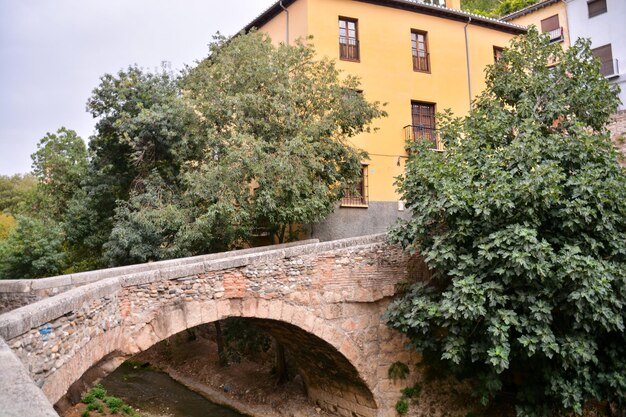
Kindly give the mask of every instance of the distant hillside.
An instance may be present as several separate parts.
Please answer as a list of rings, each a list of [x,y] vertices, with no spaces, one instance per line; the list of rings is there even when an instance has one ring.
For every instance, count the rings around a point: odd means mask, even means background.
[[[463,10],[491,17],[500,17],[514,12],[530,5],[537,3],[542,0],[461,0],[461,6]]]

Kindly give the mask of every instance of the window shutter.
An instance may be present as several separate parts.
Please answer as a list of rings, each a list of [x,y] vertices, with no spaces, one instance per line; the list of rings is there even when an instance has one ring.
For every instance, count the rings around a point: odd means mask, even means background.
[[[557,29],[560,27],[558,15],[555,15],[541,21],[541,28],[543,33],[549,32]]]
[[[607,10],[606,0],[591,0],[587,2],[588,8],[588,17],[593,17],[604,13],[608,11]]]
[[[601,63],[601,74],[606,76],[608,75],[612,75],[614,72],[612,53],[611,44],[609,44],[593,49],[592,52],[593,56],[597,58]]]

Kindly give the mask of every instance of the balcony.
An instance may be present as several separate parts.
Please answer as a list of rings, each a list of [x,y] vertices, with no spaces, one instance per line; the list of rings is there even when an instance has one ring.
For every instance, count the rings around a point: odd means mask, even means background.
[[[548,34],[550,39],[550,43],[563,42],[564,40],[564,36],[563,27],[560,27],[545,33],[547,33]]]
[[[359,48],[359,42],[357,39],[340,36],[339,41],[340,59],[344,60],[355,61],[360,61]]]
[[[609,59],[611,60],[602,61],[601,64],[600,73],[604,76],[608,78],[613,78],[619,76],[620,72],[619,71],[619,64],[617,59]]]
[[[439,134],[437,130],[433,128],[417,125],[408,125],[404,127],[405,141],[425,141],[431,144],[433,150],[438,151],[443,151],[443,144],[439,138]]]

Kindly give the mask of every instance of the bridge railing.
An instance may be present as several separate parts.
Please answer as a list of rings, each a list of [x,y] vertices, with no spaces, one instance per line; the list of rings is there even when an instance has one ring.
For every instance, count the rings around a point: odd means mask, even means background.
[[[167,260],[84,272],[37,279],[24,279],[0,280],[0,314],[66,291],[70,289],[113,277],[139,273],[152,270],[206,262],[212,260],[233,258],[251,254],[255,254],[312,244],[319,243],[317,238],[295,242],[216,253],[191,257]]]

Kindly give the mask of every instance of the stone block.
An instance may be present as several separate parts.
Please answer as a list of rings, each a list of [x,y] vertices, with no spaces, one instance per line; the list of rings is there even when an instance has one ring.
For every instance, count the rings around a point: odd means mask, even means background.
[[[282,310],[283,302],[281,301],[275,300],[277,301],[269,301],[269,305],[268,318],[275,320],[281,320],[282,316]]]
[[[19,279],[17,280],[0,280],[0,293],[26,293],[31,291],[31,285],[34,280]]]
[[[203,323],[210,323],[218,320],[217,303],[218,302],[210,300],[202,303],[201,308],[201,315]]]
[[[288,323],[291,323],[293,315],[294,315],[296,310],[294,306],[290,304],[286,303],[283,306],[281,316],[281,320]]]
[[[231,316],[230,306],[231,308],[230,300],[218,300],[217,302],[216,300],[217,316],[218,320],[220,320]]]
[[[202,303],[197,301],[192,302],[188,302],[184,304],[185,320],[189,328],[197,326],[203,323],[202,316]]]
[[[248,297],[243,300],[242,311],[242,316],[245,317],[256,317],[257,315],[257,298],[253,297]]]
[[[229,300],[230,304],[230,316],[242,317],[243,304],[241,299],[231,299]]]
[[[263,299],[259,298],[257,302],[257,317],[262,318],[269,318],[269,309],[270,301]]]
[[[125,287],[136,286],[150,283],[155,282],[161,279],[160,275],[158,270],[150,270],[152,271],[147,271],[126,275],[120,277],[120,286]]]
[[[198,263],[194,264],[188,264],[159,269],[161,279],[166,280],[175,280],[173,279],[188,277],[201,274],[205,272],[205,268],[204,263]]]
[[[34,291],[42,289],[48,289],[57,287],[68,286],[72,284],[71,276],[69,275],[60,276],[33,280],[31,287]]]

